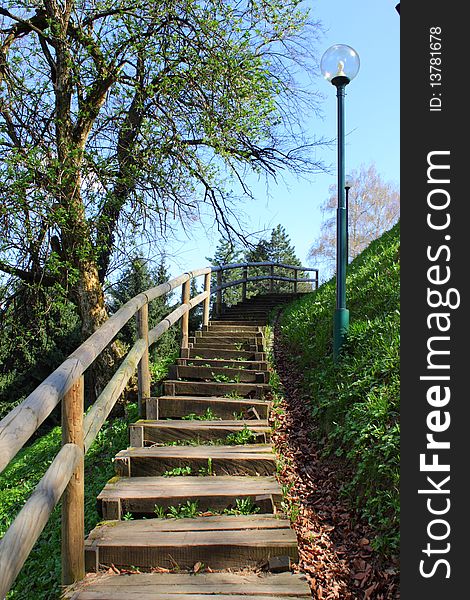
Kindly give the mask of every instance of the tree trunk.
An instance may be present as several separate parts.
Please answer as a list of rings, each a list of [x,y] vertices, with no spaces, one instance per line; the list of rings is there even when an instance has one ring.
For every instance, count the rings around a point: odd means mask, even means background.
[[[57,208],[55,212],[56,224],[60,230],[60,254],[63,262],[62,275],[65,286],[70,291],[82,322],[82,338],[87,340],[108,318],[102,285],[99,279],[96,251],[81,194],[83,159],[87,138],[93,122],[105,98],[105,93],[113,79],[96,81],[87,94],[87,106],[79,108],[78,115],[74,120],[72,106],[74,82],[72,65],[74,61],[67,32],[73,3],[69,3],[63,11],[55,6],[51,8],[55,34],[54,47],[56,51],[55,78],[55,118],[57,153]],[[113,368],[123,355],[122,348],[114,341],[101,354],[86,373],[85,384],[87,406],[94,401],[109,380]]]
[[[97,266],[88,260],[80,263],[80,276],[76,286],[75,294],[77,299],[77,304],[82,324],[82,332],[83,340],[87,338],[103,324],[107,320],[108,316],[105,304],[102,286],[99,280]]]
[[[82,324],[82,340],[86,339],[91,335],[109,318],[105,303],[103,290],[99,279],[97,266],[91,261],[82,261],[80,268],[80,276],[74,292],[78,309]],[[87,372],[85,379],[85,400],[87,406],[91,405],[96,399],[104,388],[124,355],[124,349],[120,341],[114,341],[105,349],[95,361]]]

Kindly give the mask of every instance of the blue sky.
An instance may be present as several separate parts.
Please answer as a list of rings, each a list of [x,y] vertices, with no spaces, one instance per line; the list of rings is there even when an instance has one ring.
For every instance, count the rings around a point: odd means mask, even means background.
[[[399,183],[399,34],[400,18],[394,7],[396,2],[392,0],[363,0],[357,3],[346,0],[308,0],[307,4],[311,9],[311,20],[320,20],[325,32],[318,44],[318,61],[326,49],[337,42],[350,45],[358,52],[361,62],[360,72],[346,89],[346,172],[374,162],[379,173],[388,181]],[[307,265],[308,250],[319,234],[322,218],[319,207],[328,196],[328,187],[336,182],[336,148],[321,150],[319,157],[327,164],[334,165],[331,174],[311,175],[306,182],[293,176],[284,176],[284,182],[279,179],[278,186],[271,182],[268,194],[264,183],[254,183],[255,201],[243,206],[252,231],[271,229],[279,223],[285,226],[300,260]],[[206,257],[212,255],[220,237],[216,230],[212,231],[208,222],[193,224],[190,238],[180,231],[178,241],[165,245],[171,275],[207,265]],[[318,137],[334,138],[336,134],[336,89],[319,75],[315,86],[324,96],[322,103],[323,119],[313,118],[306,126]]]

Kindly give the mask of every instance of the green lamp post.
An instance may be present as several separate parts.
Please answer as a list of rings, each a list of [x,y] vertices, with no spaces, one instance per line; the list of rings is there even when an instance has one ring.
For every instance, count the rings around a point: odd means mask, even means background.
[[[347,233],[347,213],[345,189],[345,142],[344,109],[345,88],[357,74],[359,70],[360,62],[357,52],[348,45],[338,44],[329,48],[324,54],[321,60],[321,70],[324,77],[336,87],[337,93],[337,108],[338,132],[337,136],[338,156],[338,179],[337,190],[338,194],[336,260],[336,306],[333,327],[333,357],[336,362],[349,327],[349,312],[346,306]]]

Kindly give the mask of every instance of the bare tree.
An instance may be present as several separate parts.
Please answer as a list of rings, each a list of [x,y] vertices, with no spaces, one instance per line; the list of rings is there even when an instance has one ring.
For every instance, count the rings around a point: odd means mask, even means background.
[[[400,197],[397,184],[385,182],[373,164],[367,167],[363,165],[357,170],[352,171],[348,179],[351,185],[348,195],[348,261],[352,259],[365,249],[371,242],[393,226],[399,220]],[[321,207],[324,218],[318,240],[313,244],[309,252],[309,260],[317,266],[322,265],[324,273],[330,274],[334,271],[336,258],[336,227],[337,185],[332,185],[329,190],[330,196]]]

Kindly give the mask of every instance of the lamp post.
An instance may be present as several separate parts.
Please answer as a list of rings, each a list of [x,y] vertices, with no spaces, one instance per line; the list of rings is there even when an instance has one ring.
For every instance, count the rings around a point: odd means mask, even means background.
[[[345,192],[346,194],[345,199],[346,221],[346,260],[348,265],[349,257],[349,191],[352,185],[352,180],[350,176],[347,176],[345,183]]]
[[[337,140],[338,152],[338,182],[337,186],[338,196],[337,219],[336,277],[336,306],[333,327],[333,357],[336,362],[349,327],[349,312],[346,306],[346,276],[347,254],[347,218],[345,186],[345,143],[344,108],[345,88],[358,73],[360,64],[359,56],[355,50],[347,45],[337,44],[329,48],[321,58],[321,69],[323,76],[335,86],[337,91],[337,108],[338,130]]]

